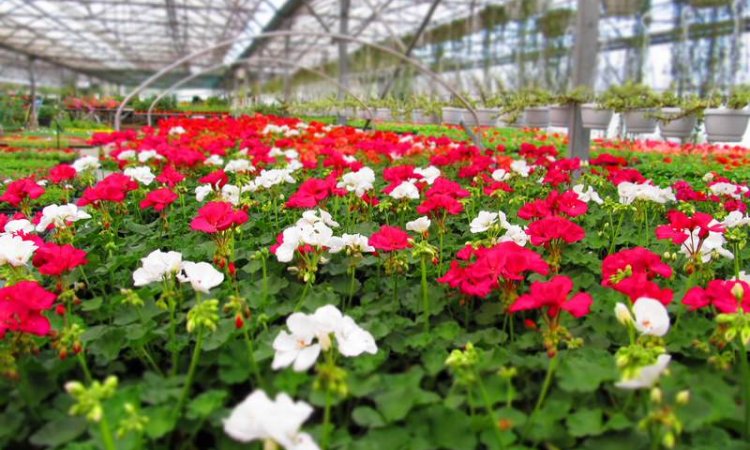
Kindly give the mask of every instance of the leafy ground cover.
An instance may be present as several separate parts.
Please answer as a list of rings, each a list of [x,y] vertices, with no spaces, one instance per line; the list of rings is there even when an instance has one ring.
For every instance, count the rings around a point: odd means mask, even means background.
[[[750,378],[746,351],[750,338],[750,286],[746,272],[748,223],[746,177],[734,167],[669,164],[662,155],[601,152],[587,164],[563,157],[554,143],[561,137],[532,136],[525,140],[492,135],[496,144],[483,151],[431,127],[421,134],[361,130],[259,115],[241,118],[164,120],[158,128],[94,135],[92,143],[109,149],[105,160],[87,157],[53,167],[44,177],[20,178],[7,185],[0,199],[11,211],[0,219],[0,369],[0,445],[5,448],[120,449],[274,448],[309,449],[746,448],[750,424]]]
[[[0,178],[3,179],[9,178],[14,179],[36,174],[39,176],[46,176],[47,170],[60,163],[65,162],[72,162],[76,156],[75,152],[68,150],[48,150],[17,148],[9,148],[0,148]]]

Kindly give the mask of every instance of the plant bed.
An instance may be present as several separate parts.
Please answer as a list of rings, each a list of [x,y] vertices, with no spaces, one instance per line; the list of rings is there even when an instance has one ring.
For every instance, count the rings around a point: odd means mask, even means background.
[[[748,260],[747,169],[724,170],[704,153],[678,156],[682,164],[669,164],[659,152],[639,152],[615,141],[586,164],[559,154],[564,138],[535,132],[488,130],[486,138],[511,138],[481,150],[462,139],[451,139],[456,127],[398,125],[420,133],[363,130],[257,114],[227,119],[166,119],[157,128],[98,135],[96,141],[113,149],[105,159],[86,157],[31,178],[20,178],[2,188],[0,201],[12,217],[2,217],[0,278],[1,331],[0,344],[0,448],[122,449],[265,448],[309,449],[444,448],[743,448],[750,430],[750,381],[746,352],[750,286],[739,262]]]

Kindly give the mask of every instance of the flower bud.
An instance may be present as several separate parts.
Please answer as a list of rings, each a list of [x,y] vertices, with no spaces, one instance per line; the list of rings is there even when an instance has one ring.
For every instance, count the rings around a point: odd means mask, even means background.
[[[622,303],[618,302],[614,309],[615,315],[618,321],[623,325],[627,326],[631,325],[634,321],[633,317],[628,307]]]
[[[670,431],[666,433],[662,439],[662,444],[665,448],[670,449],[674,448],[676,441],[674,434]]]
[[[678,392],[676,396],[676,403],[679,405],[685,405],[689,403],[690,397],[690,391],[688,390],[683,390],[679,392]]]
[[[650,399],[652,403],[656,404],[660,404],[662,401],[663,395],[661,389],[657,387],[654,388],[650,390]]]

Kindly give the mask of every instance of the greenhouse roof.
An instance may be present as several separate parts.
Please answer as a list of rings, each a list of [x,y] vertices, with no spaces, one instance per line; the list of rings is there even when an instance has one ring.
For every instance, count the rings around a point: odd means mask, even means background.
[[[192,60],[177,71],[183,75],[251,56],[288,59],[309,66],[337,58],[336,42],[331,37],[306,35],[310,32],[339,32],[340,0],[3,0],[0,4],[0,49],[22,55],[34,57],[41,61],[115,83],[132,85],[182,56],[228,40],[236,41]],[[349,35],[375,42],[391,39],[403,50],[405,44],[401,39],[418,28],[434,0],[351,0],[349,11]],[[474,0],[441,0],[432,18],[432,24],[468,15],[491,3],[498,4],[504,1]],[[280,36],[263,40],[252,39],[258,32],[290,29],[301,33],[287,38]],[[204,83],[215,83],[218,78],[214,76],[201,78]],[[349,52],[360,46],[353,42]]]

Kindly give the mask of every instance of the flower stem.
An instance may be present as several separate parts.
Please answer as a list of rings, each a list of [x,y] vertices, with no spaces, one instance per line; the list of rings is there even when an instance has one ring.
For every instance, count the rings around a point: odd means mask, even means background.
[[[352,305],[355,288],[356,274],[356,270],[353,266],[350,269],[350,279],[347,299],[343,309],[344,311]]]
[[[522,439],[525,438],[533,419],[543,404],[549,390],[554,373],[559,362],[559,358],[556,353],[549,361],[549,362],[544,382],[535,406],[528,418],[522,434]]]
[[[176,319],[175,315],[176,309],[176,303],[175,299],[171,298],[168,300],[170,324],[169,327],[169,344],[171,355],[171,374],[172,376],[176,375],[178,369],[179,353],[177,349],[176,336]]]
[[[294,311],[299,311],[301,308],[305,299],[310,288],[310,281],[306,282],[302,292],[298,300],[297,301]]]
[[[425,332],[429,332],[430,324],[430,307],[428,294],[427,289],[427,272],[426,261],[427,255],[423,255],[421,258],[421,290],[423,305],[424,322]]]
[[[495,415],[492,403],[485,387],[481,380],[481,376],[476,376],[477,382],[484,404],[487,413],[490,418],[493,431],[500,447],[504,447],[502,435],[498,426],[498,421]]]
[[[116,450],[116,447],[109,424],[105,414],[102,414],[101,419],[99,422],[101,435],[104,444],[105,450]]]
[[[738,341],[738,345],[739,349],[738,353],[740,369],[740,384],[742,392],[742,396],[744,405],[744,424],[742,432],[743,436],[747,441],[750,437],[750,368],[748,362],[748,356],[746,347],[740,338]]]
[[[256,361],[254,355],[254,348],[252,340],[246,327],[244,327],[244,337],[245,337],[248,354],[249,363],[252,371],[255,377],[256,385],[265,388],[265,383],[263,378],[260,372]]]
[[[91,383],[93,379],[89,368],[87,362],[83,353],[83,349],[77,354],[77,358],[84,374],[86,380],[89,384]]]
[[[327,388],[326,391],[325,403],[322,434],[321,443],[321,449],[326,450],[328,449],[328,446],[330,434],[331,408],[332,404],[331,400],[331,392],[330,388]]]
[[[261,257],[262,277],[262,302],[261,304],[265,307],[268,301],[268,281],[267,262],[267,258],[265,254]]]
[[[192,355],[185,383],[179,400],[174,413],[179,417],[190,392],[193,381],[200,357],[203,343],[203,329],[199,328],[194,349]]]

